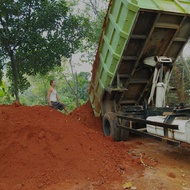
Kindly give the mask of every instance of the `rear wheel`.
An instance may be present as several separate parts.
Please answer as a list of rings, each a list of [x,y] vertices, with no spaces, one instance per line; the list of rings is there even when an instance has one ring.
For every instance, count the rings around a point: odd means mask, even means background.
[[[116,116],[115,113],[111,112],[109,112],[105,114],[103,118],[103,131],[105,136],[110,136],[112,137],[114,141],[126,141],[128,139],[129,135],[129,131],[122,129],[120,130],[117,126],[117,125],[119,122],[119,121]]]
[[[121,133],[120,137],[121,141],[127,141],[129,137],[129,131],[127,130],[122,129],[121,132]],[[123,127],[124,126],[130,127],[128,126],[130,125],[128,120],[123,120],[122,123]]]

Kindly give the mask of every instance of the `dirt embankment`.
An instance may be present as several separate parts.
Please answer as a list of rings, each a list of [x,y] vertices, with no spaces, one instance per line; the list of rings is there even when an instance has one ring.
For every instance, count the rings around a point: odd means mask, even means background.
[[[74,189],[95,189],[99,190],[114,189],[122,189],[122,185],[126,180],[126,174],[140,176],[144,168],[141,164],[138,158],[130,156],[129,151],[129,147],[125,146],[123,142],[115,143],[109,138],[105,138],[102,133],[101,126],[101,118],[94,118],[90,104],[90,102],[73,111],[73,112],[67,116],[46,106],[38,106],[28,107],[16,104],[11,106],[3,105],[0,106],[0,190],[33,190],[42,189],[51,190]]]
[[[46,106],[39,106],[27,107],[15,103],[11,106],[3,105],[0,106],[0,190],[84,190],[121,190],[128,185],[133,187],[128,189],[147,190],[190,190],[190,166],[189,162],[190,152],[190,147],[175,147],[143,137],[137,136],[131,136],[127,142],[113,142],[112,139],[104,137],[102,133],[101,118],[94,118],[90,104],[89,102],[75,110],[70,115],[65,115]]]

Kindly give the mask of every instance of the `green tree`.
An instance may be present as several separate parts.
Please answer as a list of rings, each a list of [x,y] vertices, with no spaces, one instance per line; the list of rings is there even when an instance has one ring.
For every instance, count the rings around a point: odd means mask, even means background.
[[[189,59],[185,60],[186,63],[183,62],[185,61],[180,58],[182,57],[178,57],[181,59],[178,59],[173,68],[172,75],[169,84],[170,87],[174,87],[175,90],[170,90],[167,95],[167,103],[170,104],[175,105],[173,104],[178,104],[181,102],[188,104],[190,103],[190,91],[189,93],[190,86],[189,71],[187,68],[189,65],[190,60]]]
[[[88,24],[88,20],[81,16],[75,16],[69,13],[69,8],[64,0],[1,0],[0,9],[0,44],[1,68],[6,64],[8,77],[12,82],[12,86],[11,90],[13,95],[19,100],[19,90],[22,91],[29,87],[29,84],[26,78],[23,78],[24,74],[35,75],[38,73],[45,74],[53,68],[53,65],[59,65],[61,56],[70,57],[73,52],[80,47],[82,39],[87,37],[88,31],[90,31],[90,25]]]
[[[174,89],[167,92],[167,103],[170,104],[175,105],[173,104],[178,104],[181,102],[185,103],[186,105],[190,104],[190,81],[189,77],[190,73],[190,57],[186,55],[184,55],[188,53],[185,51],[189,51],[190,45],[190,40],[189,40],[186,45],[186,46],[182,52],[181,52],[179,57],[174,65],[172,72],[172,73],[169,84],[170,87],[174,87]]]
[[[49,82],[52,78],[53,80],[53,75],[50,73],[48,73],[44,75],[40,74],[35,75],[37,76],[25,76],[29,82],[30,83],[30,87],[26,90],[20,95],[20,101],[25,105],[46,105],[47,103],[47,93],[49,86]]]
[[[93,34],[95,34],[91,36],[90,41],[91,43],[95,43],[97,47],[98,41],[99,41],[102,30],[104,20],[105,14],[106,16],[106,11],[108,7],[108,4],[109,0],[86,0],[85,2],[87,15],[85,16],[90,17],[92,17],[91,21],[93,26]]]
[[[55,80],[57,84],[56,88],[58,93],[60,97],[60,100],[65,103],[70,111],[74,109],[88,100],[88,90],[90,73],[86,72],[76,73],[73,75],[77,77],[77,81],[78,87],[76,88],[76,84],[73,80],[71,72],[69,70],[69,66],[66,65],[62,66],[56,66],[49,72],[46,75],[38,74],[34,77],[34,76],[25,76],[30,83],[30,87],[26,90],[20,95],[20,101],[25,105],[34,105],[38,104],[43,105],[47,105],[47,92],[50,86],[49,82],[53,79]],[[76,94],[77,92],[77,97],[78,105],[76,105]],[[68,74],[63,76],[63,72]],[[79,91],[75,92],[76,89]]]
[[[83,56],[81,58],[83,62],[84,63],[88,63],[92,64],[94,60],[95,55],[102,30],[104,19],[105,14],[106,16],[106,12],[108,5],[109,0],[69,0],[73,13],[89,19],[90,20],[91,28],[91,32],[90,30],[88,41],[84,41],[83,45],[80,48],[80,52],[84,53],[83,54]]]
[[[7,91],[6,83],[5,82],[1,82],[0,89],[0,104],[5,103],[10,103],[10,100],[11,102],[10,96]]]
[[[5,85],[2,83],[0,86],[0,96],[2,99],[5,95]]]
[[[64,94],[65,100],[69,105],[70,109],[71,110],[78,107],[83,104],[88,100],[88,93],[89,83],[90,73],[86,72],[82,72],[78,73],[76,72],[66,76],[64,75],[65,82],[66,82],[64,86],[63,85],[61,91],[62,93],[60,94]]]
[[[77,64],[72,61],[72,58],[68,59],[70,60],[62,59],[62,63],[64,68],[68,68],[62,73],[62,75],[66,83],[66,88],[63,88],[63,92],[66,91],[67,91],[71,94],[68,96],[72,97],[75,103],[76,107],[79,107],[80,105],[88,100],[88,92],[90,73],[88,72],[81,72],[79,73],[77,72],[75,67]]]
[[[89,72],[79,72],[81,73],[77,74],[78,80],[78,87],[79,85],[78,90],[78,94],[79,100],[82,100],[86,102],[88,99],[88,92],[89,86],[90,76],[91,76]]]

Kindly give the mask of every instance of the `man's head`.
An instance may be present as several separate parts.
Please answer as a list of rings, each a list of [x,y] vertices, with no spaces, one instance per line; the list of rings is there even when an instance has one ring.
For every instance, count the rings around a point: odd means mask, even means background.
[[[55,87],[56,85],[56,84],[55,80],[51,80],[50,82],[50,86]]]

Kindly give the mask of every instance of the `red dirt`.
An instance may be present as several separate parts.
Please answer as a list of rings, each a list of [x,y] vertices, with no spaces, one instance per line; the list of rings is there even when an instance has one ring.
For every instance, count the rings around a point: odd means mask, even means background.
[[[171,173],[168,173],[168,176],[172,178],[176,178],[175,174]]]
[[[153,140],[143,137],[131,135],[127,142],[113,142],[111,138],[107,138],[103,136],[100,117],[95,119],[89,102],[74,111],[67,116],[62,113],[52,109],[47,106],[36,106],[30,107],[22,106],[17,102],[10,106],[4,105],[0,105],[0,190],[64,190],[122,190],[124,184],[133,184],[133,189],[144,190],[179,190],[190,189],[190,166],[189,164],[190,150],[189,146],[179,147],[175,147]]]
[[[100,190],[113,189],[122,189],[122,185],[126,180],[126,175],[135,175],[137,178],[141,176],[144,168],[141,164],[138,156],[129,153],[130,147],[126,146],[123,142],[115,143],[109,138],[105,138],[102,133],[101,126],[101,118],[94,118],[90,104],[89,102],[75,110],[67,116],[62,113],[52,109],[47,106],[38,106],[26,107],[16,103],[11,106],[5,105],[0,105],[0,190],[33,190],[42,189],[51,190],[74,189],[95,189]]]

